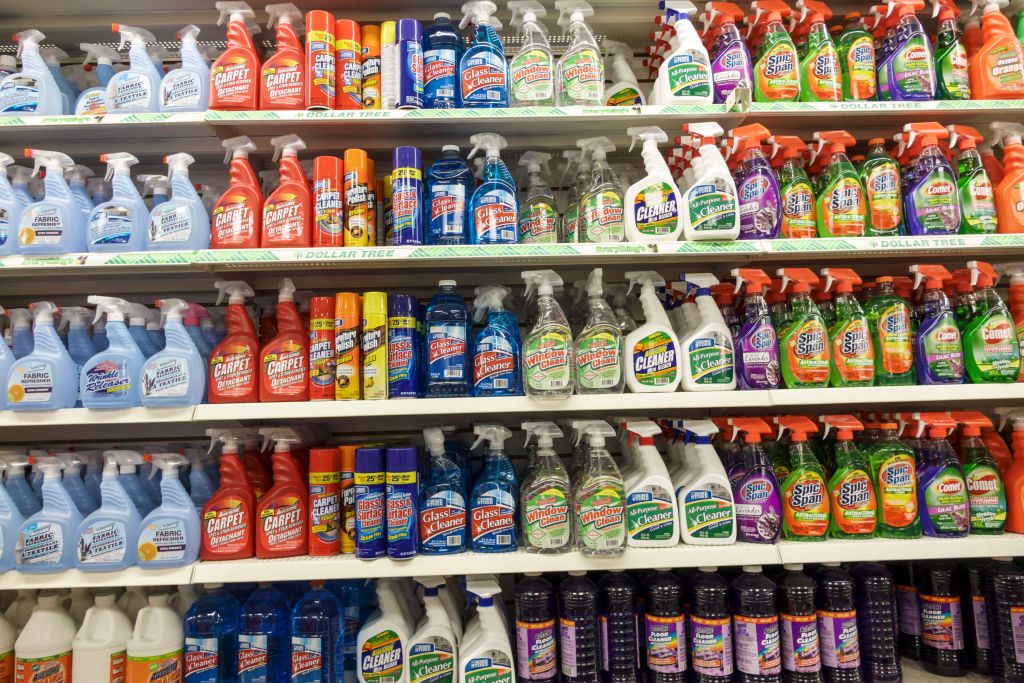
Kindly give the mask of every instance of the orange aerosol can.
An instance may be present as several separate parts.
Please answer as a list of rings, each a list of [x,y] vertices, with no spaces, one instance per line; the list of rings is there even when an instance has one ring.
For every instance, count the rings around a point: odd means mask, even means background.
[[[371,194],[368,184],[368,158],[366,152],[360,149],[347,149],[344,156],[344,245],[348,247],[369,245],[368,232],[370,228],[369,217],[369,201]]]
[[[361,31],[362,105],[362,109],[381,109],[381,60],[380,27],[376,25],[363,25]]]
[[[319,156],[314,159],[313,195],[314,211],[314,247],[339,247],[344,245],[344,217],[342,191],[343,173],[343,163],[341,158],[333,156]]]
[[[358,447],[354,445],[343,445],[338,447],[340,454],[340,494],[342,517],[340,551],[344,554],[353,554],[355,550],[355,490],[354,483],[355,453]]]
[[[359,24],[351,20],[345,19],[338,19],[335,24],[336,66],[336,89],[337,95],[336,108],[342,110],[362,110],[362,73],[361,50],[361,32]]]
[[[336,108],[336,71],[334,19],[330,12],[322,10],[310,10],[306,17],[306,69],[308,86],[306,90],[306,109],[320,110]]]
[[[334,326],[335,340],[335,371],[336,377],[335,396],[336,400],[357,400],[362,397],[360,328],[362,319],[361,300],[358,294],[347,292],[336,293]]]

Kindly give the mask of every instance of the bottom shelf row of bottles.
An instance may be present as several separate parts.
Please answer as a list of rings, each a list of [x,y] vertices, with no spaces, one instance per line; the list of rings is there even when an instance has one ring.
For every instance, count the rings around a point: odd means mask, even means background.
[[[550,574],[297,582],[116,589],[0,593],[0,680],[16,681],[166,683],[194,680],[244,683],[298,681],[381,683],[509,683],[527,681],[682,683],[686,681],[772,681],[896,683],[902,681],[901,656],[919,660],[930,675],[954,677],[974,671],[1001,681],[1024,677],[1024,570],[1008,557],[991,560],[877,564],[724,568],[705,567],[698,570]]]

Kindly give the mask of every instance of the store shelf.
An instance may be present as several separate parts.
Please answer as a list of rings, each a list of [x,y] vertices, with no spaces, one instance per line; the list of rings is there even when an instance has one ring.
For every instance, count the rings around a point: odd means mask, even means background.
[[[190,422],[193,418],[194,406],[168,408],[145,408],[141,407],[120,409],[98,410],[79,408],[45,411],[17,411],[7,410],[0,413],[0,427],[49,427],[54,426],[146,424],[161,423],[179,423]]]
[[[1018,405],[1024,402],[1024,388],[1019,384],[999,384],[977,385],[966,384],[939,386],[887,386],[842,388],[773,390],[770,397],[772,407],[818,407],[823,412],[847,411],[880,407],[915,406],[941,404],[943,408],[978,407],[1002,405]]]
[[[992,679],[991,677],[971,672],[962,677],[940,677],[925,671],[921,662],[909,659],[904,657],[901,661],[902,672],[903,676],[903,683],[935,683],[940,680],[944,683],[989,683]]]
[[[167,569],[146,570],[136,567],[110,572],[84,572],[76,570],[45,574],[29,574],[11,571],[0,574],[0,589],[6,590],[21,589],[62,589],[74,587],[98,588],[105,587],[150,586],[179,585],[191,583],[193,579],[193,565],[183,567]]]
[[[875,538],[863,540],[848,540],[832,539],[821,542],[782,541],[776,546],[782,563],[797,563],[808,564],[826,561],[837,562],[852,562],[869,561],[884,562],[904,560],[928,560],[938,558],[986,558],[1004,556],[1024,556],[1024,535],[1007,533],[999,536],[972,535],[965,538],[950,538],[946,539],[925,537],[909,540]]]

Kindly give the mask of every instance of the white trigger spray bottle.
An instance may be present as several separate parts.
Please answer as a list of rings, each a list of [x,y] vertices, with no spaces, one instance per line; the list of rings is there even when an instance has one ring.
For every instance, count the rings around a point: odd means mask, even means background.
[[[683,229],[681,214],[680,192],[663,157],[658,148],[658,142],[668,142],[667,134],[659,127],[631,127],[626,132],[632,139],[631,152],[637,140],[642,140],[643,148],[641,154],[648,174],[627,188],[623,202],[626,208],[625,225],[626,239],[631,242],[654,242],[677,241]]]
[[[625,43],[606,39],[601,43],[606,55],[606,71],[610,72],[608,79],[612,83],[605,88],[604,99],[606,106],[633,106],[646,104],[646,100],[631,66],[631,61],[634,57],[633,50]]]
[[[682,386],[685,391],[720,391],[736,389],[734,357],[734,346],[732,336],[719,308],[712,296],[711,288],[720,283],[712,273],[694,273],[681,276],[684,281],[696,287],[695,304],[699,314],[699,321],[680,342]]]
[[[113,194],[110,200],[96,206],[90,214],[87,225],[89,251],[101,253],[148,250],[148,237],[149,209],[131,177],[131,167],[140,161],[134,156],[127,153],[100,154],[100,161],[107,164],[106,180],[112,180]]]
[[[523,369],[526,396],[537,398],[564,399],[572,395],[574,386],[572,377],[574,361],[572,333],[564,312],[554,296],[554,287],[563,285],[561,277],[551,270],[525,271],[521,274],[527,285],[527,298],[535,288],[537,293],[535,324],[523,342]]]
[[[691,176],[682,197],[683,235],[687,241],[710,240],[728,241],[737,239],[740,229],[739,211],[735,181],[715,141],[725,131],[716,123],[684,124],[683,131],[691,135],[690,146],[698,151],[691,159]]]
[[[710,420],[687,420],[682,425],[692,441],[692,446],[684,450],[688,460],[685,470],[687,474],[676,491],[676,495],[680,517],[680,538],[684,543],[694,545],[726,545],[735,543],[736,534],[735,513],[733,495],[727,474],[711,442],[711,437],[718,432],[717,426]]]
[[[40,44],[46,36],[38,30],[30,29],[14,35],[18,42],[18,55],[22,61],[22,71],[5,76],[0,83],[0,114],[9,114],[19,116],[53,116],[65,114],[62,92],[57,81],[46,64],[40,51]],[[35,83],[34,87],[25,87],[29,83]]]
[[[654,438],[661,434],[661,427],[649,420],[634,420],[626,423],[626,432],[631,443],[634,447],[641,476],[626,488],[627,518],[627,545],[633,547],[669,547],[678,544],[679,522],[673,486],[664,460],[654,444]]]
[[[84,70],[91,61],[97,62],[95,69],[98,85],[83,90],[77,99],[74,111],[74,115],[101,115],[107,113],[107,86],[114,75],[113,63],[121,63],[120,53],[108,46],[90,43],[80,43],[79,48],[87,54],[83,64]]]
[[[655,288],[665,286],[665,281],[656,271],[631,271],[624,275],[630,283],[629,292],[638,282],[641,286],[640,299],[646,322],[628,334],[625,341],[626,360],[626,381],[632,393],[671,392],[676,390],[680,381],[678,350],[679,341],[659,300]]]
[[[512,107],[529,106],[551,106],[555,104],[553,67],[554,61],[545,28],[538,20],[546,15],[546,10],[537,0],[511,0],[507,5],[512,14],[511,25],[518,28],[523,37],[523,45],[509,63],[510,80],[509,85],[509,95]]]

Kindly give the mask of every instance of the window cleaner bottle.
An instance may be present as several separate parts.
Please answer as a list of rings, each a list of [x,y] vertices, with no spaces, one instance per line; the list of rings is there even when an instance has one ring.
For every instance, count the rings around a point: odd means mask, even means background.
[[[622,393],[624,384],[623,361],[624,346],[622,333],[614,313],[605,300],[603,290],[602,269],[596,268],[591,272],[586,285],[588,318],[576,338],[574,351],[575,361],[575,382],[579,394]]]
[[[997,231],[998,221],[994,198],[994,185],[978,151],[977,145],[983,143],[983,138],[976,128],[959,125],[950,125],[946,127],[950,134],[949,148],[957,151],[956,162],[956,174],[961,210],[960,234],[991,234]]]
[[[553,422],[525,422],[521,425],[529,440],[531,435],[537,435],[537,445],[535,466],[523,476],[520,489],[520,526],[526,551],[531,553],[556,554],[567,552],[572,549],[572,528],[570,512],[571,493],[569,475],[553,447],[553,440],[562,436],[562,431]]]
[[[782,21],[790,16],[792,11],[788,5],[780,0],[756,0],[754,21],[748,33],[762,36],[757,45],[753,70],[754,100],[758,102],[785,101],[796,101],[800,99],[801,87],[799,72],[799,59],[796,48]]]
[[[911,328],[911,313],[909,304],[895,293],[893,278],[886,276],[877,278],[874,294],[865,304],[865,312],[867,316],[875,354],[875,382],[880,386],[915,384],[915,358]]]
[[[677,241],[683,228],[679,190],[658,148],[658,142],[667,142],[668,138],[663,129],[656,127],[631,127],[627,131],[633,142],[630,152],[638,139],[642,141],[643,149],[641,154],[645,164],[647,175],[630,186],[624,196],[623,205],[630,208],[626,215],[625,228],[627,241],[637,242]]]
[[[212,63],[210,86],[210,110],[231,110],[254,111],[259,109],[259,98],[261,65],[251,36],[261,30],[255,22],[255,14],[246,2],[220,0],[215,4],[220,14],[217,25],[223,25],[227,20],[227,49]]]
[[[121,408],[141,405],[140,390],[140,376],[145,357],[125,325],[125,316],[130,310],[130,304],[122,299],[92,295],[88,299],[89,303],[95,305],[98,313],[106,313],[109,348],[96,354],[83,365],[80,377],[80,393],[83,406],[87,408]]]
[[[263,197],[258,180],[249,161],[249,154],[257,150],[256,146],[248,136],[239,136],[223,141],[222,145],[227,151],[225,163],[230,161],[229,180],[229,189],[219,197],[210,213],[212,219],[211,234],[211,248],[259,248],[262,234],[263,208]]]
[[[487,324],[476,336],[473,344],[472,381],[471,394],[475,396],[522,396],[521,345],[519,335],[518,322],[513,314],[505,310],[502,302],[509,292],[504,286],[477,287],[474,303],[474,319],[478,322],[482,319],[483,311],[487,311]]]
[[[804,102],[838,102],[843,100],[843,85],[838,51],[826,24],[832,17],[832,12],[824,3],[813,0],[799,0],[798,5],[801,10],[801,16],[797,23],[797,29],[806,35],[800,62],[800,100]]]
[[[276,49],[260,67],[257,62],[256,68],[259,73],[259,110],[292,110],[305,109],[307,104],[307,91],[311,86],[306,80],[312,77],[306,73],[306,58],[300,38],[301,32],[305,25],[304,15],[291,3],[280,3],[265,6],[268,16],[267,29],[275,29]],[[332,74],[330,87],[334,88],[334,78]],[[330,55],[334,54],[333,44]]]
[[[19,116],[55,116],[64,114],[63,98],[56,80],[44,61],[39,46],[46,36],[38,30],[30,29],[13,35],[18,42],[18,55],[22,61],[22,71],[4,76],[0,83],[0,114],[11,114]]]
[[[480,133],[469,138],[474,145],[467,158],[472,158],[481,147],[485,150],[483,181],[473,193],[468,205],[470,244],[514,244],[519,242],[518,226],[519,212],[515,186],[510,172],[500,157],[500,151],[508,145],[502,136],[490,133]]]
[[[107,85],[107,108],[110,113],[160,112],[160,94],[161,74],[148,53],[147,46],[156,43],[155,36],[145,29],[121,24],[112,24],[112,31],[120,34],[119,50],[123,49],[126,42],[130,42],[129,55],[129,69],[115,74]]]
[[[963,472],[968,494],[971,533],[987,535],[1002,534],[1006,523],[1007,508],[1005,484],[998,465],[981,438],[981,429],[993,427],[991,420],[980,412],[974,411],[951,412],[951,416],[962,426],[960,444],[963,466]]]
[[[472,325],[466,305],[458,291],[454,280],[440,280],[438,291],[434,294],[426,310],[425,317],[428,364],[426,375],[426,393],[428,397],[468,395],[470,382],[469,351],[469,336]]]
[[[184,634],[182,620],[169,604],[169,594],[161,592],[148,596],[148,604],[138,612],[132,637],[128,640],[126,649],[127,661],[127,681],[151,681],[158,672],[169,680],[184,680]]]
[[[711,273],[697,273],[680,276],[684,281],[696,288],[695,305],[699,311],[700,321],[689,332],[686,337],[680,339],[682,376],[681,380],[684,391],[702,391],[731,390],[736,388],[736,378],[734,356],[734,343],[728,327],[711,293],[711,287],[718,284],[718,280]]]
[[[773,239],[778,236],[781,225],[782,206],[778,181],[762,148],[763,144],[772,135],[763,125],[755,124],[733,128],[730,134],[730,157],[740,159],[742,172],[736,176],[739,203],[740,225],[739,239]]]
[[[209,429],[206,434],[212,438],[211,449],[219,441],[222,445],[219,461],[221,485],[203,508],[201,516],[203,524],[201,556],[203,560],[238,559],[251,558],[254,554],[255,517],[256,497],[238,451],[240,434],[234,430]]]
[[[627,545],[631,547],[661,547],[676,546],[679,536],[679,516],[672,483],[661,455],[654,445],[654,437],[661,434],[660,427],[648,420],[629,421],[625,426],[630,444],[634,447],[640,476],[626,487]]]
[[[865,456],[868,460],[877,497],[877,520],[876,535],[885,538],[918,538],[921,534],[921,523],[918,510],[917,477],[915,455],[909,447],[897,438],[897,422],[884,422],[879,425],[880,440],[865,448]]]
[[[807,145],[799,137],[793,136],[773,135],[768,140],[772,145],[771,161],[778,174],[780,186],[780,198],[782,209],[780,232],[779,237],[794,239],[806,239],[815,237],[817,232],[815,192],[805,169],[804,158],[807,152]]]
[[[546,9],[535,0],[511,0],[507,6],[512,13],[511,26],[518,28],[523,40],[522,45],[509,63],[509,95],[512,107],[537,106],[551,106],[555,104],[554,80],[554,60],[547,36],[546,28],[538,20],[546,15]]]
[[[906,179],[906,190],[904,196],[906,207],[908,235],[938,235],[955,234],[959,229],[961,221],[961,212],[956,180],[952,169],[937,141],[948,138],[950,133],[935,122],[906,124],[903,129],[909,133],[907,154],[917,156],[914,179]]]
[[[26,206],[20,218],[18,236],[20,253],[24,255],[60,254],[86,251],[86,218],[80,209],[65,179],[65,172],[70,172],[75,166],[73,160],[63,153],[27,148],[24,155],[35,160],[35,165],[32,173],[33,177],[38,176],[40,168],[45,169],[44,193],[42,198]]]
[[[554,196],[547,177],[551,175],[547,164],[551,158],[551,154],[529,151],[520,156],[519,165],[527,168],[527,186],[525,199],[520,206],[519,223],[520,241],[525,244],[554,244],[559,242],[558,226],[559,222],[559,214]]]
[[[419,512],[419,551],[426,555],[459,553],[466,551],[467,539],[466,527],[467,515],[466,491],[461,475],[456,454],[445,447],[443,432],[437,428],[424,429],[424,441],[430,456],[430,474],[421,489],[418,508]]]
[[[302,441],[299,435],[293,428],[261,428],[260,434],[275,444],[272,458],[274,474],[274,486],[261,497],[255,509],[255,519],[259,520],[259,525],[256,529],[255,545],[257,558],[291,557],[308,554],[308,494],[301,469],[292,451],[293,445],[301,445]]]
[[[556,0],[555,8],[559,13],[558,24],[568,36],[568,45],[555,66],[556,97],[558,106],[600,106],[603,102],[605,72],[600,48],[591,30],[585,23],[585,17],[593,15],[594,9],[584,0]]]
[[[297,600],[291,611],[290,626],[291,635],[290,646],[286,645],[292,674],[291,681],[322,681],[335,679],[335,671],[341,668],[342,642],[343,637],[342,608],[332,592],[326,589],[322,580],[313,581],[310,590]]]
[[[624,275],[630,283],[630,291],[637,282],[641,285],[640,299],[644,311],[645,323],[627,335],[625,340],[626,382],[632,393],[671,392],[676,390],[681,379],[679,353],[680,343],[656,294],[655,287],[665,287],[665,281],[655,271],[631,271]]]
[[[764,271],[757,269],[734,269],[732,275],[736,281],[736,292],[745,287],[743,303],[742,327],[735,339],[737,385],[742,389],[777,389],[781,383],[781,374],[778,337],[763,291],[771,284],[771,280]]]
[[[129,618],[116,604],[116,592],[112,589],[106,589],[96,595],[95,605],[88,607],[72,645],[72,664],[70,680],[75,678],[106,683],[115,683],[123,678],[126,662],[127,641],[132,636],[132,624]]]
[[[468,227],[469,223],[468,206],[475,189],[472,173],[467,163],[459,155],[459,147],[454,145],[445,145],[442,149],[441,157],[430,166],[426,175],[426,196],[424,200],[427,210],[427,243],[435,245],[469,244]]]
[[[290,609],[288,600],[279,590],[269,583],[261,583],[245,602],[240,612],[238,634],[238,673],[240,682],[251,683],[262,680],[272,683],[285,682],[290,675]]]
[[[767,452],[761,443],[762,435],[771,434],[772,430],[761,418],[729,418],[727,423],[733,427],[733,437],[742,433],[744,445],[742,451],[743,472],[733,487],[737,524],[737,540],[755,543],[775,543],[780,533],[782,512],[780,488],[769,460]]]
[[[573,374],[574,365],[573,338],[567,318],[554,296],[554,287],[563,285],[561,278],[552,270],[524,271],[522,276],[527,285],[527,300],[536,289],[537,294],[535,322],[524,343],[523,352],[523,374],[526,395],[538,398],[563,399],[571,395],[574,389]]]
[[[876,57],[874,41],[871,34],[866,29],[861,14],[856,11],[844,15],[844,29],[838,38],[836,46],[838,50],[844,101],[859,101],[875,99],[877,91]]]
[[[938,384],[958,384],[964,382],[964,359],[960,331],[950,302],[943,289],[944,284],[953,277],[943,266],[932,264],[915,264],[910,267],[910,272],[915,274],[915,290],[924,282],[926,291],[921,299],[922,319],[914,341],[918,383],[923,385]]]
[[[215,286],[220,290],[218,305],[228,294],[227,319],[228,333],[222,342],[211,352],[208,379],[209,403],[245,403],[258,402],[260,389],[257,357],[260,353],[260,346],[254,325],[245,306],[245,296],[254,296],[254,292],[247,283],[239,281],[216,281]]]
[[[854,432],[863,430],[863,424],[851,415],[823,415],[820,419],[825,428],[822,438],[826,438],[831,429],[836,429],[836,441],[834,449],[835,467],[832,475],[828,482],[828,488],[832,512],[829,533],[832,538],[851,539],[870,538],[874,536],[877,524],[877,495],[869,470],[869,465],[864,455],[854,442]]]
[[[423,67],[424,81],[423,101],[425,109],[456,109],[461,108],[460,94],[459,65],[463,52],[463,41],[458,27],[452,23],[450,15],[446,12],[435,12],[433,24],[423,30],[424,63]]]
[[[294,302],[295,288],[290,278],[280,280],[277,307],[277,335],[260,349],[260,402],[286,401],[306,401],[309,397],[309,336]]]
[[[141,520],[141,515],[120,481],[117,459],[111,450],[104,457],[106,463],[103,469],[103,478],[101,484],[102,502],[100,507],[84,518],[77,530],[78,542],[74,566],[83,571],[111,571],[135,565],[138,559],[137,542]]]
[[[510,480],[503,472],[508,462],[504,452],[504,441],[511,436],[511,431],[499,425],[476,425],[473,430],[478,437],[471,450],[483,441],[487,441],[489,448],[485,457],[484,467],[477,478],[470,495],[470,548],[475,552],[497,553],[515,551],[518,545],[515,530],[517,515],[517,487],[514,478]]]
[[[991,265],[981,261],[969,261],[967,265],[971,272],[971,284],[976,288],[974,297],[975,305],[974,315],[963,331],[962,338],[967,372],[973,384],[1016,382],[1021,371],[1021,360],[1020,347],[1016,339],[1014,324],[1006,306],[994,288],[998,275]]]
[[[262,233],[259,245],[266,248],[275,247],[310,247],[312,243],[312,211],[310,183],[298,160],[298,152],[306,148],[304,141],[296,135],[290,134],[273,138],[271,143],[275,150],[273,161],[280,161],[280,182],[276,189],[267,196],[263,211]]]
[[[1002,14],[1001,9],[1008,6],[1010,0],[974,0],[972,14],[984,3],[981,19],[983,42],[970,56],[969,69],[973,98],[982,100],[1003,99],[1024,99],[1024,49],[1015,35],[1008,19]]]
[[[789,302],[793,318],[792,323],[782,329],[779,345],[782,355],[782,378],[787,389],[828,386],[831,364],[831,346],[824,319],[810,295],[810,289],[819,285],[819,279],[811,270],[802,268],[782,268],[777,271],[782,278],[782,291],[793,282],[792,295]]]
[[[791,434],[788,452],[791,468],[789,474],[781,485],[782,497],[782,539],[798,541],[822,541],[826,539],[830,520],[830,499],[827,488],[825,472],[808,443],[808,435],[818,433],[818,426],[806,416],[777,416],[776,421],[779,428],[779,439],[788,430]]]
[[[106,180],[112,180],[113,194],[110,200],[94,207],[88,217],[88,247],[90,252],[146,251],[147,246],[149,211],[132,178],[130,168],[140,160],[128,153],[100,154],[100,161],[107,164]]]
[[[238,681],[238,634],[241,606],[236,598],[219,584],[205,584],[203,595],[190,606],[183,620],[185,640],[184,670],[185,680]]]
[[[588,184],[582,190],[577,211],[576,232],[579,242],[621,242],[625,240],[624,223],[624,201],[619,182],[607,161],[607,154],[616,150],[614,145],[607,137],[579,138],[576,143],[590,159],[591,176]]]
[[[121,63],[120,53],[107,45],[88,43],[80,43],[79,48],[87,54],[83,62],[83,69],[87,71],[94,69],[89,65],[92,60],[96,62],[95,70],[98,85],[84,89],[76,101],[73,113],[77,115],[102,115],[107,113],[107,103],[106,94],[107,86],[114,74],[113,62]]]
[[[144,517],[139,525],[135,547],[140,567],[144,569],[160,569],[185,566],[197,561],[201,542],[199,514],[192,500],[179,479],[178,468],[188,463],[186,456],[174,454],[159,454],[153,456],[154,469],[159,469],[161,474],[160,486],[161,504]]]
[[[32,457],[29,462],[43,473],[43,505],[40,511],[27,518],[17,531],[17,571],[24,573],[52,573],[72,568],[75,564],[76,546],[75,535],[82,521],[82,517],[61,481],[62,463],[55,458],[45,458],[39,461]]]
[[[824,268],[820,273],[825,279],[824,291],[831,291],[835,283],[836,320],[829,326],[828,334],[831,348],[830,383],[833,387],[870,386],[874,383],[875,367],[875,352],[871,342],[868,320],[860,303],[853,293],[854,286],[861,284],[861,279],[852,269],[838,268]]]
[[[497,10],[497,6],[489,0],[473,0],[462,6],[464,17],[458,28],[465,29],[471,21],[475,27],[471,46],[461,56],[458,70],[460,81],[462,107],[467,108],[505,108],[509,106],[509,66],[501,39],[497,32],[497,21],[491,17]]]
[[[38,604],[14,644],[14,655],[13,670],[8,669],[12,680],[26,681],[47,680],[63,683],[72,681],[72,644],[75,638],[76,624],[60,604],[61,596],[57,591],[49,590],[39,594]],[[85,680],[101,680],[101,678],[89,678]]]
[[[846,149],[857,142],[847,131],[819,131],[813,136],[817,143],[817,154],[828,160],[816,201],[816,213],[819,237],[864,236],[867,225],[867,209],[865,189],[857,170],[847,156]]]
[[[956,427],[956,421],[945,413],[913,413],[918,422],[917,433],[919,438],[927,427],[927,439],[922,439],[918,475],[918,498],[921,511],[924,535],[934,537],[963,537],[968,535],[970,526],[969,494],[959,459],[947,439],[947,434]]]
[[[31,307],[34,323],[32,352],[15,361],[6,376],[7,406],[13,410],[48,410],[74,407],[78,391],[76,386],[77,366],[62,343],[53,325],[53,315],[59,310],[52,302],[35,302]]]
[[[938,17],[938,25],[935,42],[936,98],[942,100],[971,100],[971,82],[968,67],[968,57],[956,19],[961,12],[951,0],[931,0],[933,7],[932,17]]]

